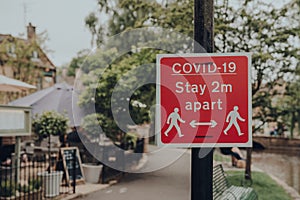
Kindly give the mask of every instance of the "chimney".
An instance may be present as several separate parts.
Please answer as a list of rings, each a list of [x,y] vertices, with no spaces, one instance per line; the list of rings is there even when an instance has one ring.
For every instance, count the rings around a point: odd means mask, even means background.
[[[31,25],[33,24],[29,23],[29,25],[27,27],[27,36],[28,40],[34,40],[36,37],[36,32],[35,31],[36,27],[34,26]]]

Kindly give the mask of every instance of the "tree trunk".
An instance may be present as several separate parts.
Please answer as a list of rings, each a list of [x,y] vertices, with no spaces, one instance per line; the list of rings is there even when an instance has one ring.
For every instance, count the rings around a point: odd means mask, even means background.
[[[246,180],[250,180],[252,179],[251,172],[251,168],[252,152],[252,148],[247,148],[246,164],[245,173],[245,178]]]
[[[295,126],[296,121],[296,117],[294,112],[292,112],[291,123],[291,124],[290,128],[291,126],[290,131],[290,138],[293,138],[293,133]]]
[[[298,129],[298,133],[300,133],[300,110],[298,110],[297,113],[297,119]]]

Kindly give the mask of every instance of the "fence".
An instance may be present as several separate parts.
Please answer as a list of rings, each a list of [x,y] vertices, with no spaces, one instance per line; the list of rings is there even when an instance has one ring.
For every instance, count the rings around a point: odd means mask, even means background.
[[[52,152],[49,159],[48,153],[41,151],[36,151],[31,154],[27,154],[26,156],[21,156],[20,161],[21,165],[17,168],[13,163],[0,164],[0,200],[4,199],[29,200],[37,200],[54,197],[54,196],[71,194],[76,192],[76,180],[72,180],[72,178],[76,179],[78,172],[76,166],[77,158],[74,152],[67,155],[71,155],[67,163],[68,167],[64,166],[62,156],[59,156],[58,152]],[[143,152],[144,146],[144,140],[139,140],[136,144],[135,149],[125,151],[111,146],[101,146],[95,143],[89,145],[94,145],[93,149],[97,155],[102,155],[101,161],[96,161],[93,157],[85,148],[82,144],[74,145],[79,147],[80,155],[83,162],[98,162],[99,164],[103,164],[101,179],[101,183],[107,183],[111,180],[120,179],[125,171],[131,171],[132,167],[138,164]],[[47,172],[50,166],[51,171],[63,171],[63,173],[56,173],[58,183],[51,182]],[[55,189],[57,185],[59,187]]]
[[[51,169],[55,171],[55,166],[58,166],[62,161],[58,156],[54,154],[49,159],[49,156],[45,154],[38,154],[40,155],[22,156],[22,157],[20,166],[18,168],[14,165],[10,163],[0,165],[0,199],[33,200],[39,200],[52,197],[59,195],[69,194],[75,192],[76,182],[71,186],[66,180],[63,172],[55,173],[59,175],[56,177],[58,185],[48,178],[48,173],[50,162],[51,164]]]

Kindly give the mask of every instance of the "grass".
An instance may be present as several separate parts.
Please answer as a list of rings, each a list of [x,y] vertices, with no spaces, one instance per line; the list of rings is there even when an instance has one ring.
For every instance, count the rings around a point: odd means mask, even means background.
[[[278,185],[271,177],[266,174],[262,172],[252,172],[252,177],[253,183],[251,187],[255,190],[258,195],[259,199],[260,200],[292,200],[292,199],[281,186]],[[227,171],[228,177],[229,182],[234,185],[240,185],[242,180],[244,176],[244,171]]]
[[[227,156],[220,154],[222,153],[217,152],[215,154],[214,152],[213,158],[215,161],[222,162],[231,162],[231,156]]]

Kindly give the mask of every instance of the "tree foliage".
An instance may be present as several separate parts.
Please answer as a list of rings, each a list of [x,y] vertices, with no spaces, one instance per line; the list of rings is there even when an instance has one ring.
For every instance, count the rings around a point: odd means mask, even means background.
[[[299,17],[293,13],[299,13],[299,1],[295,0],[287,5],[277,9],[272,3],[268,4],[261,0],[245,0],[239,5],[234,5],[230,0],[215,0],[215,52],[252,52],[252,84],[254,119],[261,121],[261,125],[266,122],[278,119],[278,115],[285,115],[290,114],[289,109],[284,112],[278,111],[272,100],[280,83],[289,81],[293,85],[289,77],[295,74],[295,69],[299,59],[299,46],[295,45],[295,41],[299,41]],[[159,50],[149,49],[135,52],[133,49],[115,60],[109,60],[123,50],[128,41],[116,41],[111,44],[105,43],[108,37],[132,29],[151,26],[162,27],[174,32],[179,32],[191,37],[193,33],[193,0],[176,0],[159,2],[147,0],[118,0],[112,1],[98,0],[99,10],[107,14],[108,20],[103,23],[95,13],[91,13],[86,19],[86,24],[90,31],[97,46],[110,46],[96,59],[90,58],[82,68],[87,74],[91,68],[101,73],[101,80],[95,84],[91,79],[91,73],[87,81],[88,88],[82,99],[82,105],[90,105],[91,101],[96,105],[96,111],[113,120],[111,97],[114,87],[124,74],[145,63],[155,63],[155,55]],[[141,123],[149,121],[149,109],[155,102],[155,84],[142,86],[128,99],[122,99],[129,102],[132,116],[136,123]],[[173,47],[174,52],[185,52],[193,50],[191,45]],[[131,76],[125,80],[131,86],[137,80],[135,76]],[[144,37],[152,37],[152,34],[127,39],[142,41]],[[155,73],[155,68],[150,67],[144,74]],[[96,91],[96,99],[91,98],[90,89]],[[170,42],[166,40],[160,42],[170,46]],[[124,109],[120,107],[116,112],[122,113]]]
[[[50,64],[48,60],[45,56],[44,52],[52,52],[46,47],[46,42],[48,38],[47,32],[43,32],[37,35],[34,39],[25,39],[20,37],[14,37],[11,35],[0,35],[0,74],[31,84],[38,86],[38,87],[43,85],[41,83],[44,76],[44,68]],[[11,92],[8,92],[3,95],[1,95],[2,101],[7,102],[16,99],[17,97],[24,96],[29,93],[26,92],[15,94]],[[52,66],[49,67],[52,68]]]
[[[10,66],[13,72],[13,78],[23,81],[31,83],[35,79],[32,79],[32,72],[35,66],[35,63],[31,61],[32,56],[34,49],[35,51],[38,47],[37,43],[29,43],[24,40],[9,36],[3,40],[0,45],[0,54],[1,66],[0,64],[2,74],[6,75],[5,65],[6,65]]]
[[[33,122],[33,129],[35,133],[42,137],[47,137],[51,135],[57,136],[59,135],[66,134],[66,131],[68,127],[68,118],[65,116],[53,111],[46,111],[41,114],[36,116]]]

